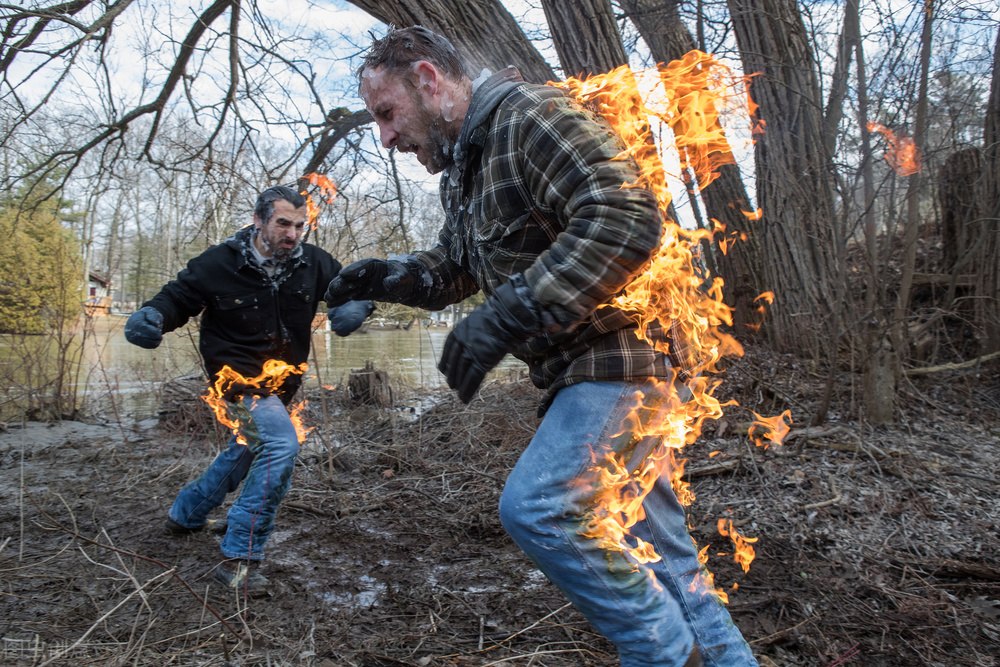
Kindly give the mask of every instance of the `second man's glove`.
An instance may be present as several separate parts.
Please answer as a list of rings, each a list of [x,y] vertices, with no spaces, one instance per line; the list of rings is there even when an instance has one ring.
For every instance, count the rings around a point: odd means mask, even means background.
[[[342,305],[351,300],[371,300],[398,303],[404,303],[414,294],[415,289],[423,278],[423,267],[414,257],[406,261],[375,259],[371,258],[357,261],[343,268],[331,282],[324,297],[328,306],[333,307]]]
[[[461,401],[468,403],[486,376],[504,357],[521,343],[542,331],[539,309],[520,273],[498,288],[488,300],[459,322],[447,338],[438,368],[446,377],[449,387],[457,390]]]
[[[162,341],[163,317],[161,312],[150,306],[145,306],[132,314],[126,322],[124,332],[126,339],[131,343],[147,349],[156,349]]]
[[[348,301],[347,303],[330,309],[328,313],[331,328],[338,336],[345,337],[357,330],[368,316],[375,310],[375,304],[371,301]]]

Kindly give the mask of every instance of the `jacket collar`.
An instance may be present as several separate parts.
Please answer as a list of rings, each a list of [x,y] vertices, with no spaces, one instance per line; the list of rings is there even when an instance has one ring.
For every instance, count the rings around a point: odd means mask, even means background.
[[[256,229],[252,223],[240,229],[234,234],[223,242],[236,251],[239,258],[238,270],[246,266],[251,266],[259,270],[264,270],[257,258],[252,244],[256,234]],[[305,243],[301,242],[289,259],[280,266],[276,276],[284,273],[296,267],[301,263],[308,263],[303,253]]]
[[[513,89],[525,83],[518,70],[511,66],[492,75],[475,89],[455,147],[455,167],[464,172],[471,155],[484,145],[488,130],[488,122],[494,110]]]

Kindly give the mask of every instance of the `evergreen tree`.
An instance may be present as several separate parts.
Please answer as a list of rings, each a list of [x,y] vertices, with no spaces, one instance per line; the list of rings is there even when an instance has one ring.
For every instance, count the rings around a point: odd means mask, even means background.
[[[39,334],[75,321],[82,308],[81,259],[79,245],[72,232],[64,227],[63,221],[68,218],[66,201],[54,197],[40,201],[24,192],[0,199],[0,333]]]

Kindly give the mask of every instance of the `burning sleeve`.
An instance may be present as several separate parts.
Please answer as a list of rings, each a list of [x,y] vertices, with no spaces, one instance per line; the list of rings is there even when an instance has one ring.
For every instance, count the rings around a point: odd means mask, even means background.
[[[536,205],[556,218],[559,232],[555,240],[524,273],[527,281],[547,317],[565,327],[582,320],[623,289],[650,259],[660,240],[661,221],[654,196],[647,189],[626,185],[636,183],[639,177],[637,168],[631,159],[621,157],[624,148],[620,140],[601,119],[564,98],[556,98],[535,106],[524,115],[518,135],[522,158],[524,183]]]

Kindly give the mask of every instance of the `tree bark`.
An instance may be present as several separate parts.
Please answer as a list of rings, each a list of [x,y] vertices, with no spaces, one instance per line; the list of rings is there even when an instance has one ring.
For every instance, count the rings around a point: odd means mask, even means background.
[[[758,225],[755,264],[762,266],[764,288],[775,290],[775,302],[769,314],[768,336],[776,349],[796,353],[819,353],[821,333],[828,331],[839,307],[835,286],[835,253],[838,245],[833,208],[830,166],[823,147],[823,126],[819,88],[808,36],[795,0],[727,0],[746,74],[751,74],[750,96],[759,105],[753,118],[767,123],[756,143],[758,200],[764,214]]]
[[[580,78],[608,72],[629,63],[609,0],[576,0],[570,3],[563,0],[542,0],[542,5],[565,77],[574,76]]]
[[[957,151],[946,158],[938,174],[937,193],[941,212],[942,270],[948,272],[954,269],[962,270],[958,265],[961,258],[967,261],[969,252],[974,249],[975,243],[969,232],[980,222],[982,209],[978,191],[985,182],[980,179],[983,173],[983,153],[979,148],[973,147]]]
[[[977,328],[984,333],[980,352],[987,354],[1000,350],[1000,35],[998,35],[994,53],[993,71],[984,129],[984,159],[985,175],[982,202],[983,215],[979,226],[982,240],[975,261],[977,284],[975,289],[976,317]]]
[[[871,137],[868,127],[868,98],[867,75],[858,14],[858,2],[849,0],[845,8],[843,44],[853,48],[857,74],[857,121],[861,133],[862,155],[861,174],[862,178],[863,210],[860,217],[864,232],[866,256],[866,282],[864,312],[871,315],[861,320],[861,336],[864,358],[862,365],[862,405],[867,421],[878,424],[894,422],[895,416],[895,392],[900,367],[898,355],[887,339],[888,325],[887,321],[885,281],[881,279],[882,271],[878,263],[878,235],[874,208],[875,192]],[[828,107],[827,126],[829,131],[834,111]]]
[[[839,124],[844,115],[843,110],[843,103],[846,96],[848,85],[848,75],[852,57],[856,44],[860,42],[860,31],[858,9],[858,0],[847,0],[845,4],[844,17],[842,29],[838,42],[837,57],[831,83],[831,89],[824,121],[824,143],[828,156],[836,155],[836,140]]]
[[[483,67],[497,71],[512,64],[517,66],[527,82],[544,83],[556,78],[551,68],[526,37],[514,19],[498,0],[478,0],[474,2],[455,2],[447,0],[347,0],[382,22],[402,27],[421,25],[445,36],[452,42],[469,69],[469,75],[475,78]]]
[[[923,185],[922,173],[918,171],[908,176],[906,203],[906,227],[904,233],[904,256],[899,290],[893,320],[895,324],[893,336],[895,350],[904,349],[907,342],[905,321],[909,308],[916,257],[916,242],[920,228],[919,199]],[[934,9],[933,0],[924,0],[924,21],[921,40],[920,74],[916,114],[912,138],[917,149],[922,155],[924,148],[924,137],[926,128],[928,79]]]

